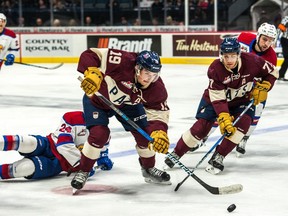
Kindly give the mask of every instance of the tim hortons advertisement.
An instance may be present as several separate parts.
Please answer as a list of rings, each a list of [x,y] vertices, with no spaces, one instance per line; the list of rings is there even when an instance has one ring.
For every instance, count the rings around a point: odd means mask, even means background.
[[[173,56],[192,56],[197,57],[201,56],[210,57],[219,56],[219,46],[222,41],[223,37],[223,35],[210,35],[206,34],[200,35],[202,34],[196,35],[174,35],[173,38]]]
[[[88,35],[87,38],[87,44],[88,48],[93,48],[91,47],[100,48],[108,48],[119,49],[132,52],[139,52],[143,50],[151,50],[156,51],[160,56],[161,54],[161,36],[138,35],[114,36],[115,35],[107,36],[96,36]]]

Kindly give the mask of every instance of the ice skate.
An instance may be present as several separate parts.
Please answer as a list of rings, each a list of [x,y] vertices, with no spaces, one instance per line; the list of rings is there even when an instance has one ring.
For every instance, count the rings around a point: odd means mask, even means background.
[[[243,138],[237,146],[236,149],[236,157],[240,157],[244,155],[246,153],[245,146],[246,148],[246,144],[249,138],[249,136],[244,136]]]
[[[170,175],[169,174],[154,167],[152,168],[145,169],[143,168],[141,169],[143,177],[144,177],[145,181],[145,182],[150,183],[160,184],[171,185],[170,179]]]
[[[211,159],[208,161],[209,165],[207,166],[205,170],[211,174],[215,175],[218,174],[224,170],[223,159],[224,161],[224,156],[223,156],[216,151],[215,151]]]
[[[165,162],[166,165],[164,169],[165,170],[169,168],[173,168],[175,164],[173,161],[172,161],[167,157],[166,157],[164,162]],[[178,161],[180,158],[174,151],[171,153],[170,154],[176,158]]]
[[[89,174],[89,172],[86,172],[79,170],[75,175],[71,182],[71,186],[75,189],[77,190],[73,190],[73,194],[74,193],[78,190],[82,189],[84,186],[88,178]]]
[[[280,77],[276,80],[278,80],[278,83],[287,83],[288,81],[288,79],[287,79],[283,77]]]

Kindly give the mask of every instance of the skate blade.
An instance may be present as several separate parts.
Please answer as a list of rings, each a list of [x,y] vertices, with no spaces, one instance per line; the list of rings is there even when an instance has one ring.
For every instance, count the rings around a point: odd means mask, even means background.
[[[80,190],[73,188],[72,189],[72,195],[76,195],[80,193],[79,192]]]
[[[216,175],[220,173],[221,172],[222,172],[220,169],[216,168],[211,165],[208,165],[205,170],[207,172],[211,174]]]
[[[153,179],[148,178],[144,178],[144,179],[146,183],[155,184],[170,185],[172,184],[170,180],[168,181],[163,182],[155,181],[151,180]]]
[[[236,157],[238,158],[240,158],[244,155],[241,153],[236,151]]]
[[[162,165],[164,166],[162,167],[164,171],[173,169],[173,166],[171,169],[168,165],[164,164],[166,165]]]

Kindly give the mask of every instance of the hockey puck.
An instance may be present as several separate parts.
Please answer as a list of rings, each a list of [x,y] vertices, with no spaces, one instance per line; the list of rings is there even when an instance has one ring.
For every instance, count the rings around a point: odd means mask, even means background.
[[[236,205],[235,204],[231,204],[227,209],[228,212],[231,212],[235,210],[236,209]]]

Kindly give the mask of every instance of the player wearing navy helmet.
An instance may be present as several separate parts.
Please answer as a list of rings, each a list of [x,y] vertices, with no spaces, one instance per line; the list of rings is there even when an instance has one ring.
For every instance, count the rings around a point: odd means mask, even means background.
[[[263,23],[258,29],[256,34],[248,32],[242,32],[237,38],[240,44],[241,48],[241,52],[248,52],[257,55],[276,66],[277,60],[277,56],[272,46],[276,40],[277,36],[277,31],[275,26],[271,24],[267,23]],[[266,104],[266,101],[263,101],[256,106],[255,115],[248,131],[240,142],[236,149],[236,153],[237,157],[239,157],[244,154],[245,154],[246,150],[246,144],[250,136],[255,129],[260,119]],[[209,134],[213,133],[214,130],[218,127],[218,123],[216,121]],[[205,137],[203,142],[198,145],[202,145],[209,137]],[[194,151],[198,147],[191,149],[191,151]]]
[[[232,121],[237,118],[240,114],[250,102],[250,98],[253,97],[256,105],[267,98],[267,93],[272,87],[278,75],[278,72],[274,65],[255,55],[250,53],[245,53],[240,51],[240,45],[237,39],[233,38],[225,38],[220,46],[220,58],[213,61],[209,67],[207,73],[209,81],[208,87],[205,89],[196,114],[196,121],[190,129],[183,133],[172,153],[176,158],[180,158],[190,149],[198,145],[199,141],[206,137],[215,121],[217,119],[221,133],[227,135],[217,147],[212,157],[209,161],[209,166],[205,169],[212,174],[216,174],[224,170],[223,160],[238,144],[248,130],[254,114],[254,104],[242,117],[234,126]],[[167,157],[164,161],[171,169],[175,164]],[[262,82],[257,82],[254,87],[254,77],[258,77],[262,78]]]
[[[169,140],[167,135],[169,114],[169,108],[166,103],[168,95],[164,83],[159,75],[162,67],[159,55],[155,52],[146,50],[138,53],[114,49],[100,49],[92,48],[85,51],[81,54],[78,66],[78,71],[84,74],[84,79],[81,84],[81,86],[85,93],[83,100],[83,104],[85,116],[85,120],[90,133],[87,141],[84,146],[80,162],[80,170],[72,180],[71,184],[74,189],[81,189],[86,182],[89,171],[99,156],[99,152],[110,136],[110,131],[108,125],[110,117],[115,116],[122,125],[126,131],[130,131],[134,137],[136,142],[136,149],[138,153],[143,176],[146,182],[165,184],[171,184],[169,174],[160,170],[155,167],[155,152],[163,153],[167,153],[169,146]],[[120,117],[98,97],[94,94],[98,91],[109,100],[139,126],[149,134],[154,140],[151,150],[149,142],[123,119]]]

